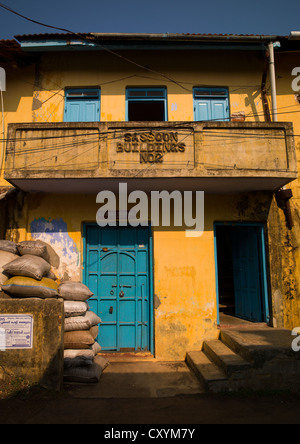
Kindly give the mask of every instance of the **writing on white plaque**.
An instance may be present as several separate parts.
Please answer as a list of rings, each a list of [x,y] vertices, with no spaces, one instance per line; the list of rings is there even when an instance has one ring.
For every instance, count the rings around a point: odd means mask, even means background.
[[[0,314],[0,326],[1,338],[0,351],[3,351],[11,349],[32,349],[33,343],[33,315],[9,314],[4,315]]]

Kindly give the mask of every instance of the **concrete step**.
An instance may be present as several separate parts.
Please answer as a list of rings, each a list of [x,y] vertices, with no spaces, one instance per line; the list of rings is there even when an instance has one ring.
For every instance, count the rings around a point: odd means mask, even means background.
[[[220,340],[205,341],[202,350],[188,353],[187,358],[187,363],[202,383],[207,391],[215,393],[225,391],[252,390],[272,390],[300,392],[300,352],[293,351],[292,342],[295,337],[291,335],[291,331],[285,329],[259,328],[252,327],[251,329],[221,329]]]
[[[203,384],[206,391],[216,393],[228,390],[228,380],[226,375],[222,369],[212,362],[206,354],[202,351],[192,351],[187,354],[186,360],[187,364],[196,375],[202,384]]]
[[[287,359],[300,360],[300,353],[295,353],[292,349],[292,342],[293,338],[289,330],[284,329],[262,328],[264,329],[248,330],[239,329],[231,330],[221,330],[221,334],[220,337],[221,341],[247,361],[252,363],[256,368],[260,368],[264,366],[265,362],[272,360],[279,357]]]
[[[222,369],[229,378],[235,375],[240,374],[251,368],[251,364],[236,353],[230,348],[226,345],[220,340],[213,340],[211,341],[205,341],[203,347],[204,352],[218,367]]]

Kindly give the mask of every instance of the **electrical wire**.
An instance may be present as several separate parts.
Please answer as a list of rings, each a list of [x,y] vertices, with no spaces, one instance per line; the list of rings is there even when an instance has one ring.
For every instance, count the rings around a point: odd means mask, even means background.
[[[181,88],[185,90],[190,91],[175,80],[165,74],[156,71],[150,68],[140,64],[111,50],[103,45],[102,45],[97,41],[95,41],[95,38],[88,37],[82,34],[74,32],[64,28],[57,27],[40,22],[32,19],[24,15],[19,13],[13,9],[2,3],[0,3],[0,7],[26,20],[39,25],[52,29],[58,30],[70,34],[75,35],[80,38],[102,48],[102,49],[115,56],[129,63],[134,65],[139,68],[163,77],[164,78],[174,83]]]
[[[7,153],[14,153],[15,155],[36,154],[40,152],[53,151],[59,151],[69,146],[74,146],[87,145],[91,143],[98,143],[110,136],[114,141],[123,140],[124,135],[124,131],[137,132],[140,134],[150,134],[154,131],[147,129],[144,130],[132,128],[122,129],[120,135],[117,135],[115,130],[99,133],[76,134],[44,137],[38,138],[39,137],[28,138],[2,139],[2,141],[8,141],[15,144],[26,143],[26,145],[23,145],[23,149],[19,149],[7,147]],[[222,141],[228,145],[234,145],[248,142],[250,140],[261,140],[282,141],[286,140],[290,137],[300,137],[300,135],[289,134],[279,135],[272,135],[267,132],[261,134],[230,132],[230,129],[224,131],[220,130],[215,130],[205,129],[203,132],[204,137],[211,143],[205,143],[205,146],[214,146],[214,144]],[[64,142],[48,145],[42,142],[60,140],[64,138],[72,138],[69,143]],[[30,142],[41,142],[39,147],[30,146]],[[88,137],[88,140],[85,139],[80,141],[80,137]],[[95,140],[90,137],[96,135],[98,136]],[[161,130],[172,130],[172,128],[165,128]],[[189,135],[193,134],[192,128]],[[155,144],[156,142],[146,142]],[[239,131],[238,128],[233,131]]]
[[[6,5],[0,2],[0,7],[26,20],[38,25],[59,31],[74,35],[88,42],[100,47],[104,50],[115,56],[124,60],[142,69],[155,74],[163,77],[170,82],[175,84],[190,93],[191,91],[183,86],[183,83],[188,84],[194,84],[187,82],[179,82],[173,79],[165,74],[156,71],[150,68],[140,64],[111,50],[98,42],[95,38],[75,32],[65,28],[58,27],[41,22],[30,18],[20,13]],[[235,91],[246,88],[249,88],[249,86],[242,86],[238,85]],[[251,86],[251,88],[260,88],[261,85],[254,85],[256,86]],[[45,103],[52,98],[50,98],[41,103]],[[1,43],[2,45],[7,46],[2,41]],[[103,84],[108,84],[108,82]]]

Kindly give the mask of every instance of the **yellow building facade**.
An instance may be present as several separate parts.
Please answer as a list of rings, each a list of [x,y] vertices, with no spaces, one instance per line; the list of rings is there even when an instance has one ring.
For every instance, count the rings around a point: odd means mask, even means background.
[[[220,326],[234,318],[291,329],[300,325],[299,307],[300,269],[299,242],[300,195],[298,173],[300,140],[299,95],[292,87],[292,71],[297,65],[299,42],[276,36],[233,36],[226,38],[209,36],[95,35],[18,36],[15,43],[7,42],[1,57],[6,73],[6,90],[3,94],[3,160],[0,184],[3,188],[0,225],[3,238],[16,241],[41,239],[55,250],[52,266],[58,278],[85,282],[95,292],[91,304],[103,321],[100,328],[99,343],[106,352],[147,351],[160,360],[183,360],[188,351],[201,349],[204,340],[219,338]],[[163,201],[163,205],[170,203],[170,223],[166,225],[161,220],[155,227],[148,212],[142,226],[127,228],[120,223],[125,214],[120,204],[119,184],[126,184],[128,194],[141,191],[151,204],[151,193],[191,192],[195,203],[196,192],[204,192],[203,228],[199,232],[190,232],[186,220],[178,227],[172,199]],[[96,196],[103,190],[116,195],[115,217],[118,227],[99,227],[96,216],[101,206]],[[275,43],[276,85],[270,83],[270,43]],[[272,116],[272,93],[276,87],[277,119]],[[190,217],[195,220],[195,204]]]

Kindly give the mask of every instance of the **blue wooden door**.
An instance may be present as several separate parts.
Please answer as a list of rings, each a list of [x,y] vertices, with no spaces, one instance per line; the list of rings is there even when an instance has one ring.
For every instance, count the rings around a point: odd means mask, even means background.
[[[150,316],[150,279],[151,275],[150,264],[150,230],[146,228],[101,228],[95,225],[86,225],[85,282],[95,295],[89,300],[90,307],[102,320],[99,329],[98,341],[104,351],[131,351],[150,350],[150,327],[151,323]]]
[[[256,227],[246,227],[238,226],[232,228],[232,244],[233,270],[235,301],[236,316],[245,319],[256,322],[264,322],[266,316],[264,308],[263,281],[263,277],[261,259],[261,247],[260,230]]]

